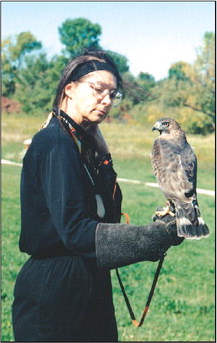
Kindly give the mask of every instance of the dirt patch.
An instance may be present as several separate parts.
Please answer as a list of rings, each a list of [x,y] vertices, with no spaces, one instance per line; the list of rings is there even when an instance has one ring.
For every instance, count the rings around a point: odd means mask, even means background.
[[[4,112],[9,113],[7,114],[14,113],[19,113],[21,109],[21,105],[18,101],[2,96],[1,100],[2,110]]]

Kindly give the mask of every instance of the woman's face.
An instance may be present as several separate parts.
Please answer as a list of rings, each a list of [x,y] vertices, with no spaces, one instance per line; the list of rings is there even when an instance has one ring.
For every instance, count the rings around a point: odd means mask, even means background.
[[[105,119],[112,106],[113,100],[114,95],[117,88],[117,83],[116,78],[113,74],[109,72],[104,70],[95,71],[88,74],[79,81],[73,82],[69,84],[65,87],[66,100],[66,104],[67,108],[65,108],[66,113],[72,117],[78,124],[82,124],[86,122],[99,124]]]

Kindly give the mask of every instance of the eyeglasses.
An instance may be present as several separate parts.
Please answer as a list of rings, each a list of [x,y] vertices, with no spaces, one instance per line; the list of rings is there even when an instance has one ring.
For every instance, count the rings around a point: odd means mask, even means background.
[[[82,81],[79,83],[86,83],[90,85],[90,87],[93,91],[94,96],[103,98],[104,97],[108,94],[109,94],[110,98],[112,101],[112,106],[115,107],[119,105],[123,98],[123,94],[118,90],[114,89],[111,90],[106,87],[103,83],[95,84],[91,82],[86,81]]]

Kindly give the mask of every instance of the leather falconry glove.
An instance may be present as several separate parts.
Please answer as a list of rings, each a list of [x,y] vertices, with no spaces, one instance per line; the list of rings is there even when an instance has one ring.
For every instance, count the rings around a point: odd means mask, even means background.
[[[98,268],[103,269],[113,269],[117,268],[138,262],[145,261],[157,261],[162,257],[171,245],[178,245],[184,240],[177,236],[177,232],[174,217],[168,215],[158,220],[157,218],[154,222],[144,226],[138,226],[127,224],[122,224],[98,223],[96,230],[96,256]]]
[[[158,213],[163,209],[165,208],[161,207],[158,207],[156,210],[155,214],[152,216],[152,220],[155,222],[157,220],[165,223],[167,230],[169,230],[170,233],[173,239],[173,244],[171,245],[175,246],[179,245],[183,242],[184,238],[185,237],[179,237],[177,234],[176,219],[175,214],[173,211],[173,216],[167,213],[166,215],[162,216],[157,215],[156,213]]]

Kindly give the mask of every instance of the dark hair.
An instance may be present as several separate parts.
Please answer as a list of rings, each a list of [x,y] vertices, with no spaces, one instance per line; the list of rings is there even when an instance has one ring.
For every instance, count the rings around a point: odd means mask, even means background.
[[[85,49],[82,53],[78,55],[70,61],[64,70],[59,82],[56,93],[56,97],[55,97],[53,105],[54,107],[58,107],[63,99],[64,97],[64,89],[67,84],[72,81],[74,75],[76,75],[76,71],[78,70],[79,66],[83,65],[86,63],[91,61],[94,65],[94,61],[103,62],[107,64],[111,67],[113,73],[117,80],[117,88],[124,93],[124,90],[122,78],[112,57],[107,53],[102,50],[91,50]],[[97,67],[95,67],[95,70],[97,70]]]

